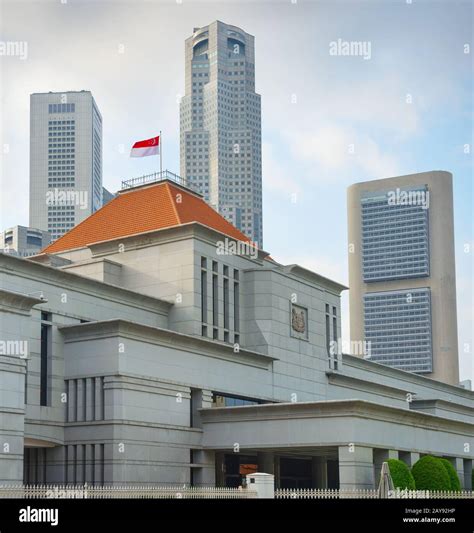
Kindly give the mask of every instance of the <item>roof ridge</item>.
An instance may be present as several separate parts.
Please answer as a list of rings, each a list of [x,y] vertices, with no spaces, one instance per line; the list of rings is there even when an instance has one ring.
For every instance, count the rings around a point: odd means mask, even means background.
[[[174,201],[173,196],[171,192],[171,185],[170,183],[166,183],[166,188],[168,192],[173,211],[176,217],[177,221],[178,224],[182,224],[181,218]]]

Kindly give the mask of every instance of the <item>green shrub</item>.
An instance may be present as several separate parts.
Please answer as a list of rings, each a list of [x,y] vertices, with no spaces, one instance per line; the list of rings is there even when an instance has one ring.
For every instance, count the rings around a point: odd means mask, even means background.
[[[459,491],[461,490],[461,486],[459,478],[455,469],[451,463],[446,459],[442,458],[438,459],[440,460],[446,469],[449,477],[450,479],[450,485],[451,491]]]
[[[390,459],[387,461],[389,468],[390,472],[395,488],[407,489],[411,490],[415,490],[415,481],[411,472],[407,465],[403,461],[396,459]]]
[[[418,460],[414,465],[412,469],[412,473],[415,480],[416,490],[449,491],[451,488],[451,484],[449,475],[443,463],[438,458],[427,455]]]

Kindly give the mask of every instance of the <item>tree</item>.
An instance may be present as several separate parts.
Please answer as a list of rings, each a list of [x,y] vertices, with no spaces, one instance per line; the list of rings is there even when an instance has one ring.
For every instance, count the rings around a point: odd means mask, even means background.
[[[461,490],[461,486],[459,478],[456,471],[453,466],[448,460],[444,458],[439,459],[446,469],[449,477],[450,479],[450,483],[451,491],[459,491]]]
[[[390,459],[387,461],[389,468],[390,472],[395,488],[415,490],[415,481],[411,472],[409,468],[403,461],[396,459]]]
[[[418,460],[414,465],[412,469],[412,473],[415,480],[416,490],[447,491],[451,490],[451,482],[446,468],[440,459],[438,458],[428,455]]]

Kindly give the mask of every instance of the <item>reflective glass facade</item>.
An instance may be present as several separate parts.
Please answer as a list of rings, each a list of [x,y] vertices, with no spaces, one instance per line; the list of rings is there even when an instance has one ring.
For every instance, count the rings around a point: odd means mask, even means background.
[[[363,282],[370,282],[429,276],[429,238],[428,209],[424,208],[417,200],[417,193],[421,199],[427,191],[426,187],[410,191],[414,203],[403,203],[403,198],[391,202],[390,192],[370,193],[361,198]]]
[[[370,293],[364,294],[364,318],[365,340],[370,342],[370,360],[412,372],[432,372],[431,301],[429,288],[416,289]]]

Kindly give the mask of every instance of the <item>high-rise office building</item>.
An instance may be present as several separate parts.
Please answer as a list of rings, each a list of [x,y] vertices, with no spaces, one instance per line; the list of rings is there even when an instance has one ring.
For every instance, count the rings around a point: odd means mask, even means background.
[[[102,206],[102,117],[90,91],[71,91],[62,93],[35,93],[30,96],[30,226],[49,231],[53,241],[79,223]]]
[[[459,383],[456,300],[452,175],[447,172],[433,171],[354,184],[348,190],[349,283],[350,289],[350,319],[351,341],[367,341],[371,360],[452,384]]]
[[[261,108],[260,95],[255,92],[255,70],[254,37],[237,27],[216,21],[207,26],[194,29],[193,35],[185,41],[185,94],[181,101],[180,114],[180,162],[181,174],[190,186],[202,194],[211,205],[261,247],[263,241],[262,216]]]
[[[22,257],[28,257],[37,254],[45,247],[50,244],[50,236],[49,232],[34,228],[22,226],[16,226],[7,229],[0,233],[0,253],[6,253]]]

